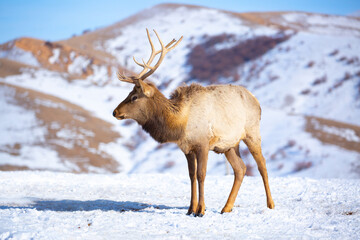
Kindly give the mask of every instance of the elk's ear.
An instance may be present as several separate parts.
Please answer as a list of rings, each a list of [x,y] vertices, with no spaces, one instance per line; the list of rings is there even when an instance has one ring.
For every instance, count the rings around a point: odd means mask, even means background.
[[[141,89],[145,96],[150,97],[152,97],[154,95],[154,91],[152,87],[140,79],[139,78],[138,82],[141,88]]]

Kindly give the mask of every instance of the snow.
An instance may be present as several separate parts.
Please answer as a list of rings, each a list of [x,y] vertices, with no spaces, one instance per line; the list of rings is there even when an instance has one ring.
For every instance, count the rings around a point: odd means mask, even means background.
[[[184,38],[177,48],[171,51],[157,72],[153,74],[151,79],[157,84],[171,80],[171,83],[164,93],[168,95],[187,78],[188,68],[185,64],[190,50],[189,46],[194,46],[202,42],[205,38],[222,34],[235,34],[237,42],[259,35],[272,35],[278,32],[274,29],[263,27],[257,27],[253,29],[245,24],[240,18],[235,18],[231,15],[225,13],[214,9],[193,9],[185,7],[179,7],[170,11],[166,11],[154,9],[150,9],[151,19],[144,17],[133,23],[121,29],[121,35],[105,42],[105,47],[100,49],[110,53],[115,56],[120,64],[135,72],[139,72],[142,69],[131,60],[134,55],[138,60],[143,58],[146,59],[150,56],[151,50],[146,34],[145,29],[148,28],[156,49],[160,49],[160,45],[151,29],[155,29],[164,43],[168,43],[172,38],[179,39],[182,35]]]
[[[311,115],[321,117],[325,116],[335,120],[354,124],[358,124],[358,119],[360,119],[360,110],[351,111],[348,109],[358,109],[359,99],[357,99],[357,82],[354,77],[351,81],[344,82],[342,88],[330,91],[330,89],[344,78],[344,73],[355,75],[357,68],[350,64],[346,64],[338,59],[342,56],[346,56],[350,59],[358,55],[357,49],[360,49],[360,43],[356,37],[341,37],[341,42],[339,36],[324,36],[316,34],[303,32],[300,32],[287,41],[279,45],[254,62],[250,62],[239,69],[239,74],[242,74],[247,81],[245,84],[258,98],[261,104],[272,108],[281,109],[287,112],[291,113]],[[257,75],[252,75],[250,70],[253,65],[263,70]],[[314,80],[325,77],[325,82],[318,85],[314,85]],[[274,81],[269,81],[269,76],[277,76],[278,78]],[[311,90],[309,94],[301,94],[302,91],[307,89]],[[338,56],[328,55],[338,49]],[[312,61],[316,67],[305,67]],[[293,98],[292,102],[287,103],[287,98]],[[338,101],[334,105],[334,99],[342,99]],[[291,49],[288,51],[282,51],[287,48]]]
[[[54,64],[58,62],[60,54],[60,49],[58,48],[54,49],[53,50],[53,55],[49,58],[49,62],[50,64]]]
[[[88,77],[89,80],[95,84],[100,85],[106,84],[109,81],[108,70],[106,66],[102,66],[92,65],[92,68],[94,73]],[[110,79],[111,81],[111,78]]]
[[[0,239],[117,239],[121,238],[132,239],[267,239],[320,239],[358,239],[360,235],[360,205],[358,198],[360,191],[360,182],[356,180],[344,180],[338,179],[316,180],[305,178],[270,178],[270,186],[276,207],[272,211],[266,207],[265,191],[260,177],[245,177],[232,212],[227,214],[219,214],[225,203],[233,182],[233,176],[207,176],[205,183],[205,192],[206,212],[203,218],[186,215],[190,196],[190,182],[187,176],[163,174],[159,175],[131,175],[73,174],[46,172],[0,172],[1,193],[0,202]]]
[[[293,27],[299,26],[299,24],[305,27],[308,31],[316,33],[334,35],[351,35],[360,37],[360,20],[355,18],[351,18],[343,16],[335,16],[315,14],[297,13],[287,13],[282,15],[283,20],[287,21],[288,24]]]
[[[75,144],[89,148],[89,144],[87,139],[84,137],[87,136],[94,135],[94,133],[90,131],[83,129],[65,129],[67,128],[57,131],[56,136],[61,139],[62,145],[67,148],[72,149]],[[79,134],[75,131],[79,130],[81,133],[85,133],[84,135],[80,134]]]
[[[64,166],[59,157],[57,152],[51,149],[41,146],[44,141],[47,130],[36,117],[34,112],[19,106],[14,101],[13,97],[15,93],[12,88],[4,86],[0,87],[0,129],[1,135],[0,142],[0,146],[2,146],[0,153],[1,164],[7,164],[20,166],[24,166],[35,169],[49,169],[66,171],[68,168]],[[12,152],[11,148],[16,148],[17,145],[20,150]],[[10,150],[10,154],[6,153]]]
[[[298,115],[288,115],[280,110],[276,110],[264,107],[262,110],[261,133],[262,137],[262,147],[263,153],[266,157],[268,170],[271,176],[296,176],[316,178],[359,178],[357,173],[354,169],[360,158],[359,154],[352,151],[346,151],[334,145],[325,145],[318,140],[312,137],[310,133],[304,131],[306,123],[306,119]],[[312,162],[311,167],[300,171],[296,171],[297,165],[306,162]],[[244,159],[251,163],[255,161],[249,156]],[[341,171],[339,171],[339,162],[341,159]],[[256,169],[253,174],[260,175]]]
[[[5,87],[1,87],[0,90],[0,127],[3,132],[8,131],[12,134],[3,135],[0,139],[0,144],[3,145],[7,144],[12,145],[16,143],[22,142],[27,143],[35,141],[43,140],[47,130],[40,126],[40,124],[37,120],[34,112],[28,110],[22,107],[18,106],[14,103],[12,98],[15,93],[12,88]],[[24,134],[25,130],[29,132],[29,134]],[[15,118],[18,121],[14,121]]]
[[[16,47],[17,46],[13,46],[10,50],[0,50],[0,58],[6,58],[15,61],[32,66],[39,67],[40,65],[36,58],[35,58],[31,52],[28,52]]]
[[[75,57],[72,63],[68,65],[68,72],[71,74],[75,74],[82,75],[84,68],[85,70],[90,63],[92,61],[83,56],[79,56]],[[72,53],[70,56],[71,60],[73,58]]]
[[[27,167],[31,169],[44,169],[58,171],[67,171],[70,169],[61,160],[56,151],[51,149],[40,146],[32,146],[26,145],[21,147],[19,154],[19,156],[8,155],[0,152],[1,163],[5,165],[8,164],[14,166]]]
[[[69,56],[71,61],[74,61],[76,54],[77,53],[73,51],[69,53],[71,54]]]

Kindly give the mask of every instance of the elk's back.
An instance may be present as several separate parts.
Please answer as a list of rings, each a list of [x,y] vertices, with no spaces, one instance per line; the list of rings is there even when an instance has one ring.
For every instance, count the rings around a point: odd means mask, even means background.
[[[205,141],[209,142],[210,149],[219,152],[223,152],[237,145],[240,141],[246,137],[246,132],[250,129],[259,126],[261,111],[258,101],[248,90],[241,86],[227,85],[216,85],[207,87],[192,94],[191,99],[188,103],[189,111],[188,120],[185,132],[185,138],[179,145],[183,150],[188,151],[191,146],[203,143]]]

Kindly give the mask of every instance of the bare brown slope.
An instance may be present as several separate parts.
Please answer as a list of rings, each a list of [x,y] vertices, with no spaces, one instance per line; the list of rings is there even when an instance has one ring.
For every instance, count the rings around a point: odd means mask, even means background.
[[[20,38],[0,45],[0,50],[5,51],[11,51],[16,48],[31,53],[36,59],[42,67],[52,71],[56,71],[66,73],[69,79],[77,78],[78,79],[85,78],[95,72],[93,66],[103,66],[107,67],[108,75],[110,77],[112,73],[111,67],[114,67],[118,69],[123,70],[116,62],[112,60],[112,56],[104,52],[95,54],[89,49],[85,49],[75,48],[62,42],[50,42],[32,38]],[[81,57],[87,60],[88,64],[82,68],[80,73],[69,72],[69,65],[71,65],[77,57]],[[50,62],[50,58],[54,56],[54,50],[59,51],[59,55],[54,62]]]
[[[14,61],[8,59],[2,58],[0,58],[0,77],[6,77],[12,75],[16,75],[21,74],[21,68],[30,68],[31,66]]]
[[[312,134],[312,136],[318,139],[323,143],[335,145],[348,150],[355,151],[360,153],[360,141],[356,141],[356,138],[360,139],[360,126],[349,124],[327,119],[317,117],[307,116],[306,119],[307,120],[306,127],[306,131]]]
[[[237,16],[249,22],[250,23],[257,25],[263,25],[269,27],[278,28],[279,30],[283,30],[290,29],[290,27],[283,24],[282,25],[281,15],[289,12],[249,12],[247,13],[231,13],[232,15]]]
[[[44,141],[32,143],[30,144],[34,146],[39,146],[52,149],[56,151],[64,162],[69,162],[78,167],[78,169],[73,169],[73,172],[93,172],[94,168],[103,169],[109,172],[118,172],[119,166],[118,162],[109,155],[99,149],[100,144],[113,142],[121,136],[116,132],[112,130],[113,125],[93,116],[87,111],[81,107],[56,97],[32,90],[11,85],[10,84],[0,83],[0,87],[7,87],[15,90],[14,100],[13,103],[24,108],[33,110],[42,127],[46,127],[47,131]],[[0,151],[13,155],[19,155],[23,144],[15,144],[12,146],[0,146]],[[2,165],[0,170],[20,170],[27,168],[23,166]]]

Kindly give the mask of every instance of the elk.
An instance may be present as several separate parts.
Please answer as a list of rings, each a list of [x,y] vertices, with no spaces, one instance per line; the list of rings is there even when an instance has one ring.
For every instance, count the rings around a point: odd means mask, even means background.
[[[151,39],[148,29],[146,29],[152,52],[148,61],[140,63],[133,57],[135,63],[144,69],[137,75],[128,77],[123,74],[118,73],[119,80],[125,82],[134,84],[134,88],[125,99],[116,108],[113,112],[113,116],[119,120],[126,119],[133,119],[159,143],[171,142],[176,143],[186,156],[191,184],[191,200],[187,215],[193,214],[202,217],[205,213],[204,185],[209,151],[211,150],[217,153],[224,153],[234,172],[234,183],[227,201],[221,212],[222,213],[231,211],[246,171],[246,166],[240,156],[239,147],[240,141],[244,141],[255,160],[264,183],[267,200],[267,207],[273,210],[274,204],[270,191],[265,160],[262,153],[261,146],[260,126],[261,110],[260,105],[255,96],[242,86],[228,85],[215,85],[206,87],[196,84],[178,87],[172,94],[169,99],[164,96],[153,83],[144,80],[154,73],[164,59],[165,55],[179,44],[183,37],[178,40],[174,39],[165,46],[157,33],[154,29],[162,50],[156,50]],[[154,59],[159,53],[160,55],[155,65],[151,65]],[[197,198],[197,181],[199,190],[199,198]]]

